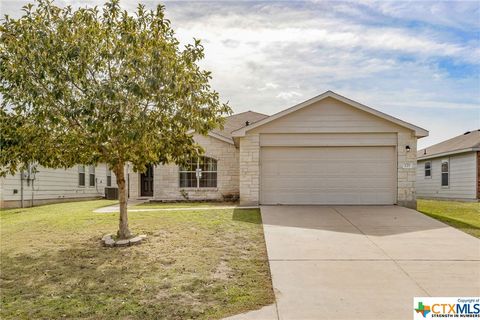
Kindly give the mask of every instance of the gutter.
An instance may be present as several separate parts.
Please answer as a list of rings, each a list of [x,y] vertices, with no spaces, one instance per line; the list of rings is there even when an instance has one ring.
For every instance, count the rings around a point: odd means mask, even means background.
[[[480,151],[480,148],[476,147],[478,148],[468,148],[456,150],[449,151],[435,154],[429,155],[428,154],[423,156],[417,156],[417,161],[446,156],[452,155],[469,152],[473,152]]]

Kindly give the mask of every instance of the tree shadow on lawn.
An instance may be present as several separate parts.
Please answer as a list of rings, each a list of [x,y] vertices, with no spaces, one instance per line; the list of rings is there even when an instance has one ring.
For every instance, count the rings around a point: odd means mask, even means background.
[[[243,208],[235,208],[233,211],[232,219],[236,221],[239,221],[249,223],[258,224],[262,224],[262,220],[261,216],[260,211],[259,209]],[[258,211],[258,213],[253,215],[252,211]]]
[[[194,267],[151,251],[157,248],[145,243],[135,247],[117,248],[105,248],[100,245],[97,238],[91,238],[88,242],[72,244],[70,247],[57,250],[53,249],[43,253],[8,255],[2,253],[1,264],[2,309],[0,314],[2,319],[13,318],[90,318],[115,319],[122,318],[149,319],[169,319],[214,318],[219,309],[230,303],[227,290],[237,290],[236,285],[220,279],[215,279],[205,271],[212,263],[206,262],[201,271]],[[199,269],[201,269],[202,257],[198,257]]]

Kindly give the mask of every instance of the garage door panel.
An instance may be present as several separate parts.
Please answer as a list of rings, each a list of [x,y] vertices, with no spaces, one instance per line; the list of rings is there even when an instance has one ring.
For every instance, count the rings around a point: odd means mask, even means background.
[[[283,160],[294,159],[303,160],[305,155],[313,156],[316,158],[309,158],[313,160],[330,159],[348,159],[344,157],[351,157],[357,155],[361,155],[360,159],[376,159],[378,155],[391,156],[391,151],[393,147],[262,147],[262,156],[265,159],[272,159]],[[281,152],[281,158],[278,158],[279,152]],[[359,156],[354,158],[359,159]]]
[[[261,203],[266,204],[394,204],[396,200],[396,164],[394,147],[261,147]]]
[[[391,200],[389,201],[394,201],[390,193],[378,193],[374,194],[370,193],[366,194],[348,193],[343,193],[341,194],[332,192],[330,193],[322,193],[315,196],[313,203],[312,198],[309,194],[303,193],[297,193],[285,192],[279,194],[283,201],[279,204],[318,204],[341,205],[362,205],[383,204],[386,198]]]
[[[306,186],[304,187],[298,186],[293,189],[290,186],[292,178],[298,178],[291,176],[290,177],[272,178],[268,178],[264,180],[263,186],[268,187],[269,190],[273,191],[279,189],[291,190],[292,192],[296,192],[296,190],[325,190],[327,187],[326,191],[331,190],[343,189],[346,190],[358,190],[360,185],[362,189],[377,189],[381,190],[385,188],[390,189],[391,179],[383,177],[375,179],[373,183],[371,178],[360,177],[356,178],[355,184],[352,184],[351,178],[346,177],[342,178],[333,177],[327,178],[318,178],[310,176],[300,177]],[[282,187],[283,184],[286,187]]]
[[[294,177],[299,176],[308,177],[317,176],[322,178],[326,178],[330,177],[339,178],[343,176],[349,178],[353,175],[358,175],[358,168],[363,164],[359,163],[349,165],[329,164],[324,164],[314,163],[306,165],[298,165],[296,162],[294,169],[290,164],[280,165],[276,164],[271,167],[266,167],[261,171],[269,177],[275,178],[275,176],[284,177]],[[383,173],[378,171],[377,167],[383,165],[389,165],[389,162],[379,162],[371,163],[369,162],[362,167],[363,174],[365,174],[368,178],[377,176],[381,177],[385,175]],[[311,168],[316,165],[321,165],[325,173],[317,174],[311,171]],[[337,170],[341,167],[341,171]]]

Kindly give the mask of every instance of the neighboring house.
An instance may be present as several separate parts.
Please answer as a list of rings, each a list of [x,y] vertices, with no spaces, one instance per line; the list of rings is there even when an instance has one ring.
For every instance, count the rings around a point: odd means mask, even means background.
[[[368,204],[389,205],[396,204],[416,208],[415,181],[416,177],[417,139],[428,135],[428,131],[373,109],[332,92],[328,91],[318,96],[271,116],[250,112],[241,113],[227,118],[224,130],[211,132],[206,136],[194,134],[194,138],[205,150],[205,156],[198,159],[193,159],[187,166],[163,165],[149,168],[145,174],[129,172],[129,197],[134,199],[141,198],[163,201],[188,199],[197,200],[233,198],[239,196],[241,205],[274,204]]]
[[[480,130],[466,132],[466,133],[419,151],[417,155],[418,160],[417,181],[417,196],[424,198],[462,200],[476,200],[480,199]]]
[[[4,178],[0,178],[0,208],[13,208],[22,206],[22,198],[24,207],[49,203],[77,200],[80,199],[93,199],[105,196],[105,186],[117,187],[115,176],[108,168],[106,164],[100,164],[97,166],[90,166],[80,165],[67,169],[52,169],[39,166],[34,170],[28,170],[31,172],[17,173],[14,175],[8,175]]]

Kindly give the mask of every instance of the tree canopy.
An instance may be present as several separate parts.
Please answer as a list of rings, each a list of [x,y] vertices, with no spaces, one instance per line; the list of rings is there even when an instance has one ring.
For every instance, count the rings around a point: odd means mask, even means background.
[[[0,165],[3,174],[15,172],[28,161],[34,161],[43,166],[55,168],[86,164],[107,163],[121,181],[125,163],[131,163],[135,171],[144,171],[147,164],[182,163],[186,159],[201,152],[201,147],[194,142],[191,130],[203,135],[222,125],[223,117],[231,112],[229,106],[220,102],[219,94],[210,87],[211,74],[199,67],[198,63],[204,56],[204,49],[199,40],[181,47],[161,4],[154,10],[147,10],[140,4],[133,15],[120,8],[118,0],[110,0],[102,7],[73,9],[69,6],[61,8],[46,0],[23,6],[24,14],[19,20],[5,16],[0,28],[0,93],[2,97],[0,116],[2,128]],[[119,182],[120,193],[125,192]]]

